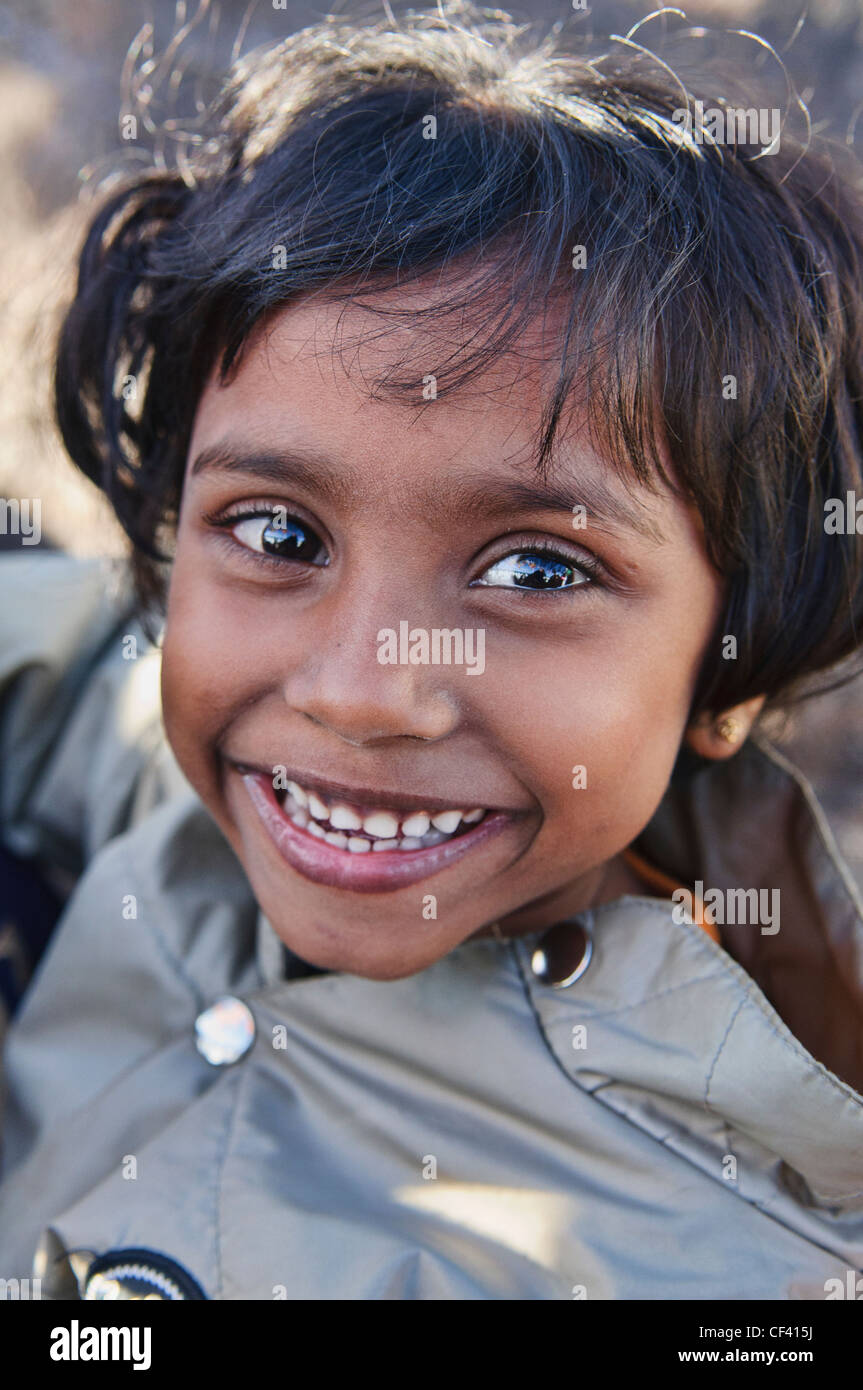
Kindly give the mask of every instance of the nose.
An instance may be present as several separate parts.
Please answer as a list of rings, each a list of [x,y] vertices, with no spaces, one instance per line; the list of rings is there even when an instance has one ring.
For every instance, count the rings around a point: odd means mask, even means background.
[[[388,630],[398,633],[400,618],[381,620],[381,610],[360,613],[340,604],[339,611],[327,614],[317,606],[301,659],[286,677],[282,690],[290,707],[354,747],[404,738],[438,741],[454,730],[459,720],[459,706],[451,685],[452,669],[438,666],[382,663],[378,658],[387,645],[379,635]]]

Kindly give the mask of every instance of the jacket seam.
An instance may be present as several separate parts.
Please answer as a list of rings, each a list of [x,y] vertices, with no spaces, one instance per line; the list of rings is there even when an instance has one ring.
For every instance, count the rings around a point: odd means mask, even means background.
[[[706,1077],[703,1098],[703,1102],[707,1108],[721,1119],[726,1120],[725,1116],[715,1110],[710,1101],[709,1094],[712,1078],[720,1057],[725,1048],[734,1025],[746,1001],[742,998],[734,1009],[712,1060]]]
[[[198,1014],[204,1006],[205,996],[194,977],[187,971],[181,957],[173,952],[157,923],[152,901],[145,888],[142,892],[141,881],[134,860],[127,846],[124,846],[123,861],[129,867],[130,881],[134,884],[136,899],[145,905],[144,924],[151,937],[164,965],[180,979],[190,994],[192,1004]]]
[[[850,1103],[863,1117],[863,1098],[847,1083],[833,1073],[822,1063],[804,1048],[792,1034],[790,1040],[780,1032],[775,1019],[768,1013],[757,996],[753,994],[752,989],[742,986],[744,995],[734,1019],[747,1001],[757,1005],[765,1025],[776,1039],[795,1059],[808,1065],[816,1070],[818,1074],[845,1103]],[[783,1020],[777,1015],[778,1021],[786,1028]],[[752,987],[758,989],[753,980]]]
[[[813,1068],[845,1102],[850,1102],[863,1115],[863,1098],[847,1083],[833,1073],[815,1057],[791,1033],[787,1038],[777,1027],[777,1022],[787,1029],[786,1025],[753,979],[723,946],[718,945],[699,930],[696,936],[689,934],[698,944],[698,949],[705,949],[716,955],[717,963],[741,996],[741,1005],[746,1001],[755,1006],[766,1024],[777,1040],[796,1060]],[[669,916],[667,909],[659,903],[645,901],[644,905],[655,913],[661,914],[668,924]],[[596,911],[601,913],[607,908],[617,907],[618,903],[602,904]],[[647,1003],[658,995],[646,995],[642,1002]]]
[[[713,971],[707,974],[695,976],[676,985],[666,987],[641,999],[613,1009],[590,1011],[589,1018],[596,1019],[612,1017],[621,1014],[634,1012],[643,1006],[679,991],[710,980],[722,978],[720,971]]]
[[[214,1200],[213,1204],[214,1222],[214,1256],[216,1279],[216,1299],[223,1302],[224,1288],[222,1249],[222,1220],[224,1208],[224,1181],[228,1158],[236,1129],[240,1103],[249,1069],[245,1067],[239,1073],[232,1102],[227,1111],[220,1143],[222,1150],[220,1158],[217,1162],[214,1178]]]

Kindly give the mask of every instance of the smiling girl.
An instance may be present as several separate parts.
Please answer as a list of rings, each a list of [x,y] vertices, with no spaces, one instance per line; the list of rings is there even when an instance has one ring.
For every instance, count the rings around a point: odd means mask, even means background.
[[[6,651],[7,849],[80,877],[10,1030],[0,1269],[24,1278],[38,1268],[53,1297],[452,1299],[819,1297],[863,1257],[862,900],[808,784],[752,726],[858,647],[863,616],[863,537],[824,532],[824,502],[861,484],[861,206],[824,151],[783,138],[778,151],[695,139],[678,120],[681,86],[647,56],[582,60],[529,41],[507,21],[468,13],[357,27],[333,19],[237,65],[192,167],[142,176],[113,194],[92,222],[58,354],[57,411],[70,456],[106,491],[131,540],[138,603],[163,630],[148,648],[124,598],[106,599],[98,571],[61,558],[5,561],[21,593]],[[700,883],[722,894],[777,893],[782,915],[766,923],[696,908],[682,920],[670,894]],[[381,632],[420,634],[395,660],[379,660]]]

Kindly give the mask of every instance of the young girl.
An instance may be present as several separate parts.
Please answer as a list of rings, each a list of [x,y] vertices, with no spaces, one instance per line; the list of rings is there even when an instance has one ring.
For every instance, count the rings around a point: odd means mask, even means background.
[[[238,65],[194,158],[123,184],[93,220],[58,353],[57,414],[71,458],[104,489],[133,543],[136,596],[111,592],[99,567],[57,556],[6,560],[2,784],[5,850],[75,884],[8,1032],[0,1271],[59,1299],[825,1299],[863,1263],[863,903],[807,782],[755,729],[760,717],[858,649],[863,615],[861,428],[863,319],[862,206],[825,151],[777,135],[768,147],[707,87],[689,94],[647,54],[586,61],[531,44],[506,20],[433,13],[375,27],[330,20]],[[692,124],[694,98],[729,120]]]

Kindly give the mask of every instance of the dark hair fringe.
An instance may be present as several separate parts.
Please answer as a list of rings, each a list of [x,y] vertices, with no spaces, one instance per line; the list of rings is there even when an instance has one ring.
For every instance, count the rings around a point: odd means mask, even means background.
[[[621,476],[651,488],[663,482],[694,503],[702,519],[708,556],[726,582],[726,602],[694,695],[692,713],[725,709],[761,693],[774,705],[808,693],[813,677],[858,652],[863,638],[863,536],[825,534],[826,499],[863,493],[863,255],[863,207],[856,164],[837,172],[842,152],[822,140],[803,146],[784,132],[778,153],[682,140],[672,118],[681,105],[681,86],[642,55],[573,56],[558,34],[539,44],[506,18],[465,5],[375,25],[330,19],[238,62],[211,114],[210,131],[179,171],[153,169],[113,193],[93,220],[80,259],[77,291],[62,329],[56,365],[56,410],[69,455],[107,494],[132,543],[137,591],[148,606],[159,603],[197,401],[213,368],[228,377],[258,323],[299,296],[322,294],[367,307],[375,333],[410,322],[427,342],[453,343],[436,370],[438,393],[465,388],[505,351],[517,352],[524,330],[546,308],[564,305],[567,325],[554,351],[560,367],[536,437],[536,467],[546,470],[577,401],[586,404],[591,439]],[[434,274],[447,291],[430,309],[383,307],[376,296]],[[423,402],[411,354],[371,389]],[[587,270],[572,269],[573,244],[586,246]],[[737,638],[737,660],[720,657],[725,634]],[[728,104],[710,93],[706,75],[698,93],[708,107]],[[723,400],[722,378],[736,377],[738,399]],[[134,403],[120,389],[130,375],[138,384]],[[427,116],[437,121],[436,139],[421,138]],[[284,268],[274,268],[274,248],[284,247]]]

